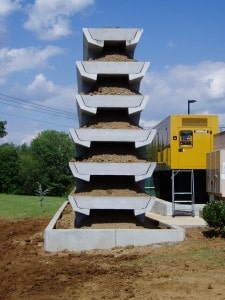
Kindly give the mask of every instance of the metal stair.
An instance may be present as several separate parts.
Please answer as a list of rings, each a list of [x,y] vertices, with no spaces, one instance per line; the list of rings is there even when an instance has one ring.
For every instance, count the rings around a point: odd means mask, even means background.
[[[194,182],[194,173],[193,169],[189,170],[184,169],[180,170],[172,170],[172,174],[171,178],[172,182],[172,217],[184,215],[182,216],[190,215],[194,217],[194,205],[195,201]]]

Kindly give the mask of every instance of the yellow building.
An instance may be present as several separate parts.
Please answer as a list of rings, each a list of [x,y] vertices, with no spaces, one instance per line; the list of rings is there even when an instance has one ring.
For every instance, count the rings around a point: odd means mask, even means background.
[[[153,144],[154,159],[157,161],[158,169],[165,169],[169,170],[178,169],[194,169],[192,170],[206,169],[206,153],[213,151],[214,147],[213,142],[214,142],[213,135],[218,132],[218,115],[190,115],[186,114],[184,115],[171,115],[155,126],[157,133],[154,139]]]

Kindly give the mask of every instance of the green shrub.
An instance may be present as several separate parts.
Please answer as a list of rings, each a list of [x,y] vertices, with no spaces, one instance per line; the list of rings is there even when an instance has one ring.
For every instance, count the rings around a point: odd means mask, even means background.
[[[221,200],[217,200],[206,204],[203,209],[203,218],[211,228],[213,228],[216,232],[225,234],[225,202],[224,202]]]

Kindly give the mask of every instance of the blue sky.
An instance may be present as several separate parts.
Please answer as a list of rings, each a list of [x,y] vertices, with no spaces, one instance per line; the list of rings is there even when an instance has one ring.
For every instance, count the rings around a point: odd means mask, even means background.
[[[141,83],[141,92],[150,96],[148,104],[141,116],[141,125],[145,127],[152,127],[170,114],[187,114],[187,100],[196,98],[197,102],[191,105],[191,114],[218,114],[220,126],[225,126],[225,0],[122,0],[0,0],[0,120],[6,120],[8,134],[0,143],[11,142],[18,145],[25,142],[29,144],[32,138],[43,130],[52,129],[69,132],[69,128],[78,127],[75,99],[77,88],[75,62],[82,59],[82,28],[108,27],[143,28],[143,33],[135,52],[134,58],[140,61],[150,61],[150,66]]]

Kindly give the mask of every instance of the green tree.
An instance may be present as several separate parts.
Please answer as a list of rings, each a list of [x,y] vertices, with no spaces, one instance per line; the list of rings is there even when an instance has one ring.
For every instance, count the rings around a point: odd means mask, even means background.
[[[35,160],[33,158],[29,152],[25,153],[20,151],[19,156],[19,162],[18,181],[17,179],[18,184],[16,193],[18,194],[29,195],[33,195],[36,188],[37,188],[37,183],[35,183],[41,179],[41,177],[40,170],[38,162]]]
[[[1,138],[7,135],[6,129],[5,126],[7,123],[6,121],[0,121],[0,138]]]
[[[0,192],[7,193],[15,193],[17,189],[17,184],[19,167],[18,160],[19,156],[18,155],[18,149],[12,144],[4,143],[6,144],[1,145],[0,148],[0,160],[1,164],[0,171]]]
[[[47,130],[39,134],[37,138],[32,141],[30,147],[30,152],[34,160],[39,163],[40,177],[39,182],[42,184],[43,188],[49,188],[49,194],[56,196],[61,196],[69,192],[74,184],[74,179],[69,168],[68,164],[72,157],[74,157],[75,147],[74,149],[74,144],[68,135],[64,133],[53,130]]]

